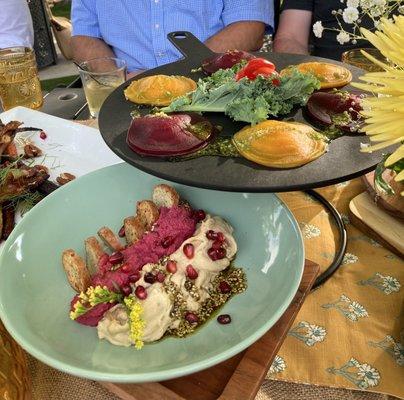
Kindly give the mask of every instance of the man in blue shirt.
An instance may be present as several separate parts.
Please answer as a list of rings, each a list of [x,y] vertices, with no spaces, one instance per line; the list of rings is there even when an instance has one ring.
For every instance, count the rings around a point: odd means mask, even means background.
[[[117,57],[126,60],[129,72],[133,75],[143,70],[152,68],[177,60],[181,55],[167,39],[167,33],[174,31],[190,31],[215,52],[223,52],[229,49],[236,49],[249,51],[256,50],[260,47],[265,28],[273,25],[273,5],[271,0],[103,0],[73,0],[72,9],[73,37],[72,42],[75,60],[79,62],[99,57]]]

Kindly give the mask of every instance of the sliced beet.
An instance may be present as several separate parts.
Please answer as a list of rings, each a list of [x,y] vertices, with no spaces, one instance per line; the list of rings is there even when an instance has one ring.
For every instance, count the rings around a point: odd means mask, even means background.
[[[307,115],[315,122],[321,125],[326,126],[334,125],[345,131],[351,131],[351,128],[357,128],[359,123],[361,122],[361,117],[359,113],[362,109],[361,104],[361,98],[357,95],[345,92],[316,92],[310,96],[306,106]],[[339,123],[336,117],[340,114],[342,115],[345,111],[350,115],[351,121]]]
[[[127,143],[132,150],[141,155],[161,157],[178,156],[189,154],[198,150],[206,146],[213,135],[215,131],[214,126],[206,119],[200,115],[195,113],[175,113],[168,115],[163,115],[159,114],[146,116],[134,119],[131,124],[127,136]]]
[[[248,61],[256,57],[248,52],[236,50],[228,50],[227,52],[222,54],[218,54],[207,59],[202,62],[202,70],[208,75],[212,74],[220,69],[227,69],[232,67],[237,64],[243,60]]]

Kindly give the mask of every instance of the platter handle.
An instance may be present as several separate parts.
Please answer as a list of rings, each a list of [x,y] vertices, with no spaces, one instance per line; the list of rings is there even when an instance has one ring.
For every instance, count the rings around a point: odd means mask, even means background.
[[[186,31],[176,31],[168,34],[167,37],[182,54],[187,58],[198,58],[200,61],[212,56],[215,54],[203,43],[190,32]]]

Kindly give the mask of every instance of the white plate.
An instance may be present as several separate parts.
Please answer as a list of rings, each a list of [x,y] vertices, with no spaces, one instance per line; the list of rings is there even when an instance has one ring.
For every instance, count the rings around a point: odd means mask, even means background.
[[[39,132],[26,132],[18,133],[16,138],[30,138],[33,143],[42,150],[44,155],[35,159],[35,163],[44,165],[49,168],[50,178],[53,182],[63,172],[68,172],[78,177],[106,166],[116,164],[122,162],[107,146],[103,140],[98,129],[85,126],[78,123],[66,120],[23,107],[17,107],[0,114],[0,118],[4,124],[13,120],[24,122],[23,126],[40,128],[46,132],[47,138],[43,141],[39,136]]]

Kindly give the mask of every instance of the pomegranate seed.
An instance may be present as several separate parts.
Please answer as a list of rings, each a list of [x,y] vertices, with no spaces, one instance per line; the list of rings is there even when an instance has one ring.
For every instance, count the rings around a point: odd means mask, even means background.
[[[161,283],[164,282],[165,278],[165,274],[164,273],[160,271],[161,272],[158,272],[156,277],[157,281]]]
[[[185,255],[188,259],[192,259],[194,256],[194,248],[193,244],[189,243],[188,243],[183,246],[183,251]]]
[[[122,238],[125,237],[125,228],[126,227],[122,226],[119,231],[118,234],[118,236]]]
[[[131,295],[132,289],[130,286],[123,286],[121,289],[122,293],[126,296],[128,296],[130,293]]]
[[[217,232],[216,235],[217,235],[217,239],[216,240],[222,243],[225,242],[226,238],[225,240],[225,235],[221,232]]]
[[[109,258],[109,262],[114,265],[115,265],[123,261],[123,254],[121,252],[117,251],[117,252],[112,253],[110,257]]]
[[[47,134],[43,131],[41,131],[39,135],[42,140],[45,140],[47,138]]]
[[[174,274],[177,270],[177,265],[176,261],[170,260],[167,263],[166,268],[167,272]]]
[[[216,250],[221,248],[222,246],[222,242],[221,242],[217,240],[215,240],[212,244],[212,248]]]
[[[199,318],[198,317],[195,313],[189,312],[188,311],[185,315],[185,320],[191,324],[195,324],[199,322]]]
[[[208,230],[206,234],[206,237],[210,240],[216,240],[217,238],[217,234],[216,232],[212,230]]]
[[[150,284],[151,284],[155,283],[156,279],[156,277],[153,273],[149,272],[144,275],[144,281]]]
[[[231,292],[231,286],[225,281],[221,281],[219,284],[219,289],[221,293],[227,293]]]
[[[280,86],[281,83],[279,79],[273,79],[272,82],[273,85],[276,86]]]
[[[221,324],[228,324],[231,322],[231,318],[230,315],[226,314],[222,314],[217,317],[217,321]]]
[[[222,259],[226,257],[226,251],[223,247],[216,250],[217,259],[219,260]]]
[[[135,296],[141,300],[143,300],[147,298],[147,293],[146,289],[142,286],[137,286],[135,290]]]
[[[210,248],[207,253],[209,254],[207,255],[212,259],[210,260],[214,261],[218,260],[217,255],[217,249],[211,248]]]
[[[212,247],[208,250],[208,256],[213,260],[211,261],[216,261],[225,258],[226,254],[226,250],[222,247],[216,249]]]
[[[206,218],[206,214],[204,210],[198,210],[194,212],[194,216],[197,221],[198,222],[202,221]]]
[[[129,282],[133,283],[137,282],[140,278],[140,274],[138,271],[134,273],[135,274],[130,275],[128,279],[129,279]]]
[[[129,270],[131,269],[129,265],[127,264],[123,264],[121,268],[121,271],[126,273],[131,271]]]
[[[188,278],[194,280],[198,278],[198,273],[192,265],[188,265],[186,268],[186,273]]]
[[[173,244],[174,240],[175,239],[171,236],[167,236],[169,237],[164,238],[161,243],[161,245],[163,248],[167,248],[171,246]]]

